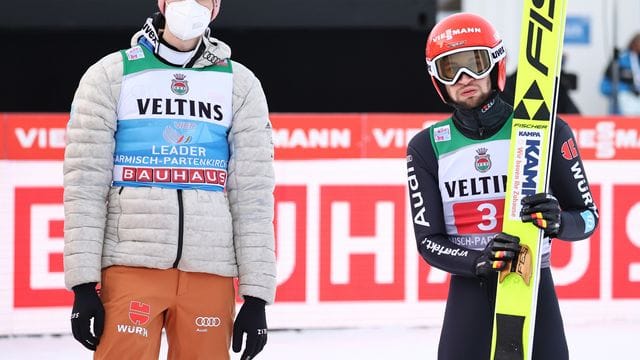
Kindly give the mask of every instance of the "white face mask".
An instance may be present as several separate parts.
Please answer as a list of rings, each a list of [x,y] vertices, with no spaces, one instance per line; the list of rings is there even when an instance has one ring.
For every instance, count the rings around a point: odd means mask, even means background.
[[[185,0],[181,1],[175,1],[167,4],[165,12],[166,24],[171,33],[181,40],[190,40],[198,37],[202,35],[207,27],[211,19],[212,11],[206,7],[201,5],[195,0]]]

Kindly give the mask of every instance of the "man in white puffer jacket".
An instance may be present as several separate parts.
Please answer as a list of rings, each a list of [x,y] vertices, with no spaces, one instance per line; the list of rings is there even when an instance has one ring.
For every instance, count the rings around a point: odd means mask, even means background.
[[[133,358],[157,360],[163,328],[167,333],[169,359],[228,359],[231,342],[236,353],[242,350],[243,336],[247,334],[242,359],[251,359],[261,351],[267,340],[265,305],[274,302],[276,282],[273,219],[273,144],[267,104],[260,82],[249,69],[230,59],[230,47],[210,36],[209,24],[219,12],[220,0],[157,0],[161,12],[148,19],[142,30],[134,35],[131,48],[108,55],[89,68],[81,80],[74,97],[68,127],[64,166],[65,242],[64,257],[66,286],[75,292],[71,321],[74,337],[95,353],[95,359]],[[245,300],[234,322],[236,293],[233,279],[238,277],[238,294]]]

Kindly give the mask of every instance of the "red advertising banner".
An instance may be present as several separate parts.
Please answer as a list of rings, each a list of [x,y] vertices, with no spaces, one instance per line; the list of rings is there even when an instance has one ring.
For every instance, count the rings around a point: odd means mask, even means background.
[[[445,119],[449,114],[271,114],[273,126],[277,160],[370,158],[403,158],[409,140],[418,132],[435,122]],[[65,114],[0,114],[0,134],[2,141],[2,158],[14,160],[54,160],[62,158],[64,151],[64,134],[69,115]],[[566,115],[562,118],[573,128],[583,160],[603,159],[628,160],[640,160],[640,118],[633,118],[616,116],[598,117],[587,117],[571,115]]]
[[[275,219],[278,284],[275,311],[286,315],[280,326],[336,326],[347,320],[361,324],[398,322],[417,321],[414,314],[400,315],[397,310],[389,311],[391,304],[406,306],[443,304],[448,292],[448,274],[427,265],[417,253],[411,223],[406,185],[405,149],[410,139],[425,127],[445,118],[447,114],[272,114],[276,162]],[[0,114],[0,284],[0,334],[66,331],[72,296],[63,283],[63,249],[64,225],[62,171],[67,114]],[[593,301],[594,308],[613,301],[640,300],[640,118],[565,116],[576,135],[576,144],[567,143],[563,150],[563,156],[572,157],[580,149],[595,200],[600,210],[600,226],[589,240],[574,242],[553,240],[552,264],[557,291],[561,300]],[[326,316],[327,307],[339,312],[340,316]],[[42,310],[52,315],[37,323],[32,320],[42,318]],[[378,304],[374,311],[363,311],[365,305]],[[279,327],[277,315],[272,326]]]
[[[400,158],[404,156],[408,142],[415,134],[433,123],[447,118],[449,114],[273,114],[271,118],[273,123],[277,159],[282,160],[309,159],[384,158]],[[583,160],[593,160],[597,159],[636,160],[640,159],[640,118],[632,118],[616,116],[598,117],[587,117],[567,115],[562,118],[567,121],[574,131]]]
[[[0,127],[4,129],[4,136],[2,137],[3,159],[18,160],[58,160],[63,158],[64,154],[66,125],[69,118],[69,114],[0,114],[0,118],[3,124]]]
[[[640,184],[633,185],[623,185],[615,186],[613,190],[614,200],[616,202],[615,211],[612,215],[613,221],[613,255],[615,260],[613,264],[613,297],[623,299],[640,299]]]
[[[13,301],[15,308],[25,308],[49,306],[64,306],[72,303],[73,297],[71,293],[65,289],[51,284],[50,288],[34,288],[31,283],[31,279],[35,275],[32,269],[39,264],[46,264],[45,272],[51,274],[64,272],[63,265],[63,254],[59,251],[44,252],[31,248],[35,246],[46,247],[49,240],[63,238],[64,218],[49,218],[41,216],[34,216],[34,207],[53,204],[58,205],[62,203],[63,192],[61,187],[15,187],[15,212],[14,273],[14,297]],[[44,231],[44,239],[32,233],[32,231]]]

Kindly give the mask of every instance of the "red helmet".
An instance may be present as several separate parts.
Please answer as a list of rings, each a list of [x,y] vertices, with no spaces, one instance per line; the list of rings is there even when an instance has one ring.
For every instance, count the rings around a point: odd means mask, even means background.
[[[211,20],[215,19],[219,12],[221,0],[212,0],[213,4],[212,15]],[[161,13],[164,14],[165,10],[165,0],[158,0],[158,7]]]
[[[492,86],[502,91],[506,81],[506,53],[502,40],[494,27],[483,17],[469,13],[458,13],[446,17],[433,28],[428,37],[425,50],[428,69],[433,83],[441,99],[446,103],[448,98],[444,85],[453,85],[463,73],[477,79],[481,79],[491,74]]]

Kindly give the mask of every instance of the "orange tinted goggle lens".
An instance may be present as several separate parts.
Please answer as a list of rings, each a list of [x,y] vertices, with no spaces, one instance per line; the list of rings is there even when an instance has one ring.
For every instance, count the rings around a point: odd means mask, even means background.
[[[464,68],[469,70],[479,76],[484,74],[491,69],[492,64],[487,50],[468,50],[448,55],[436,60],[435,65],[440,78],[445,81],[450,81],[454,80],[459,71]]]

